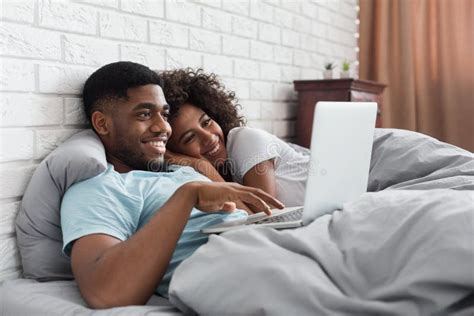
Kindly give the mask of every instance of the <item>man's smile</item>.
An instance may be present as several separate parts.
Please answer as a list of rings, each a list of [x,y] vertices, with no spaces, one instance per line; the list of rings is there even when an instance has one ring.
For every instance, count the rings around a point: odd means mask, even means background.
[[[167,137],[165,136],[161,136],[159,137],[151,138],[141,142],[144,144],[148,150],[153,152],[153,153],[161,155],[165,153],[166,149]]]

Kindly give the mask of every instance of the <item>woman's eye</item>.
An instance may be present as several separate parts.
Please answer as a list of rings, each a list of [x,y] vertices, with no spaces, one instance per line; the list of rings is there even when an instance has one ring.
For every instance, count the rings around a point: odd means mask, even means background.
[[[185,144],[189,144],[194,139],[194,135],[190,135],[189,137],[185,138],[184,143]]]

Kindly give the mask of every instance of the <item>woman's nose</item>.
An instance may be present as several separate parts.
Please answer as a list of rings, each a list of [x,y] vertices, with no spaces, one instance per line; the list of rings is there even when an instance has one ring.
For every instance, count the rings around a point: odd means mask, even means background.
[[[213,134],[210,132],[204,129],[201,129],[200,132],[200,138],[203,146],[207,146],[211,144],[213,141]]]

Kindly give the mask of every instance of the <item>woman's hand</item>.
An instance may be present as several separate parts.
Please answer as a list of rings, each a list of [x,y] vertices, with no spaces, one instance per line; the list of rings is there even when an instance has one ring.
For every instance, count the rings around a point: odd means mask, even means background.
[[[191,182],[184,185],[194,193],[192,195],[195,199],[195,207],[205,212],[226,211],[234,211],[236,208],[236,203],[249,205],[251,209],[271,215],[271,208],[283,208],[284,206],[281,202],[267,193],[260,189],[240,185],[236,183]]]
[[[175,164],[185,166],[189,166],[193,168],[200,173],[207,177],[211,180],[215,182],[225,182],[225,181],[216,169],[207,159],[201,158],[197,158],[177,153],[170,151],[167,149],[165,153],[165,161],[169,164]]]
[[[194,166],[199,159],[189,156],[170,151],[169,149],[166,149],[164,157],[166,162],[169,164],[174,164],[178,165],[194,167]]]

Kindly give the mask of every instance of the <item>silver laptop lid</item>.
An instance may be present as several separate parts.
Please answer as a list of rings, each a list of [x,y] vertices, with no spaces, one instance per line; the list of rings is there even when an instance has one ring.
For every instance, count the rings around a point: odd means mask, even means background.
[[[313,123],[311,143],[311,158],[306,186],[304,205],[303,221],[305,225],[320,216],[341,208],[344,203],[355,200],[366,191],[367,187],[377,109],[377,104],[373,102],[317,102]]]

